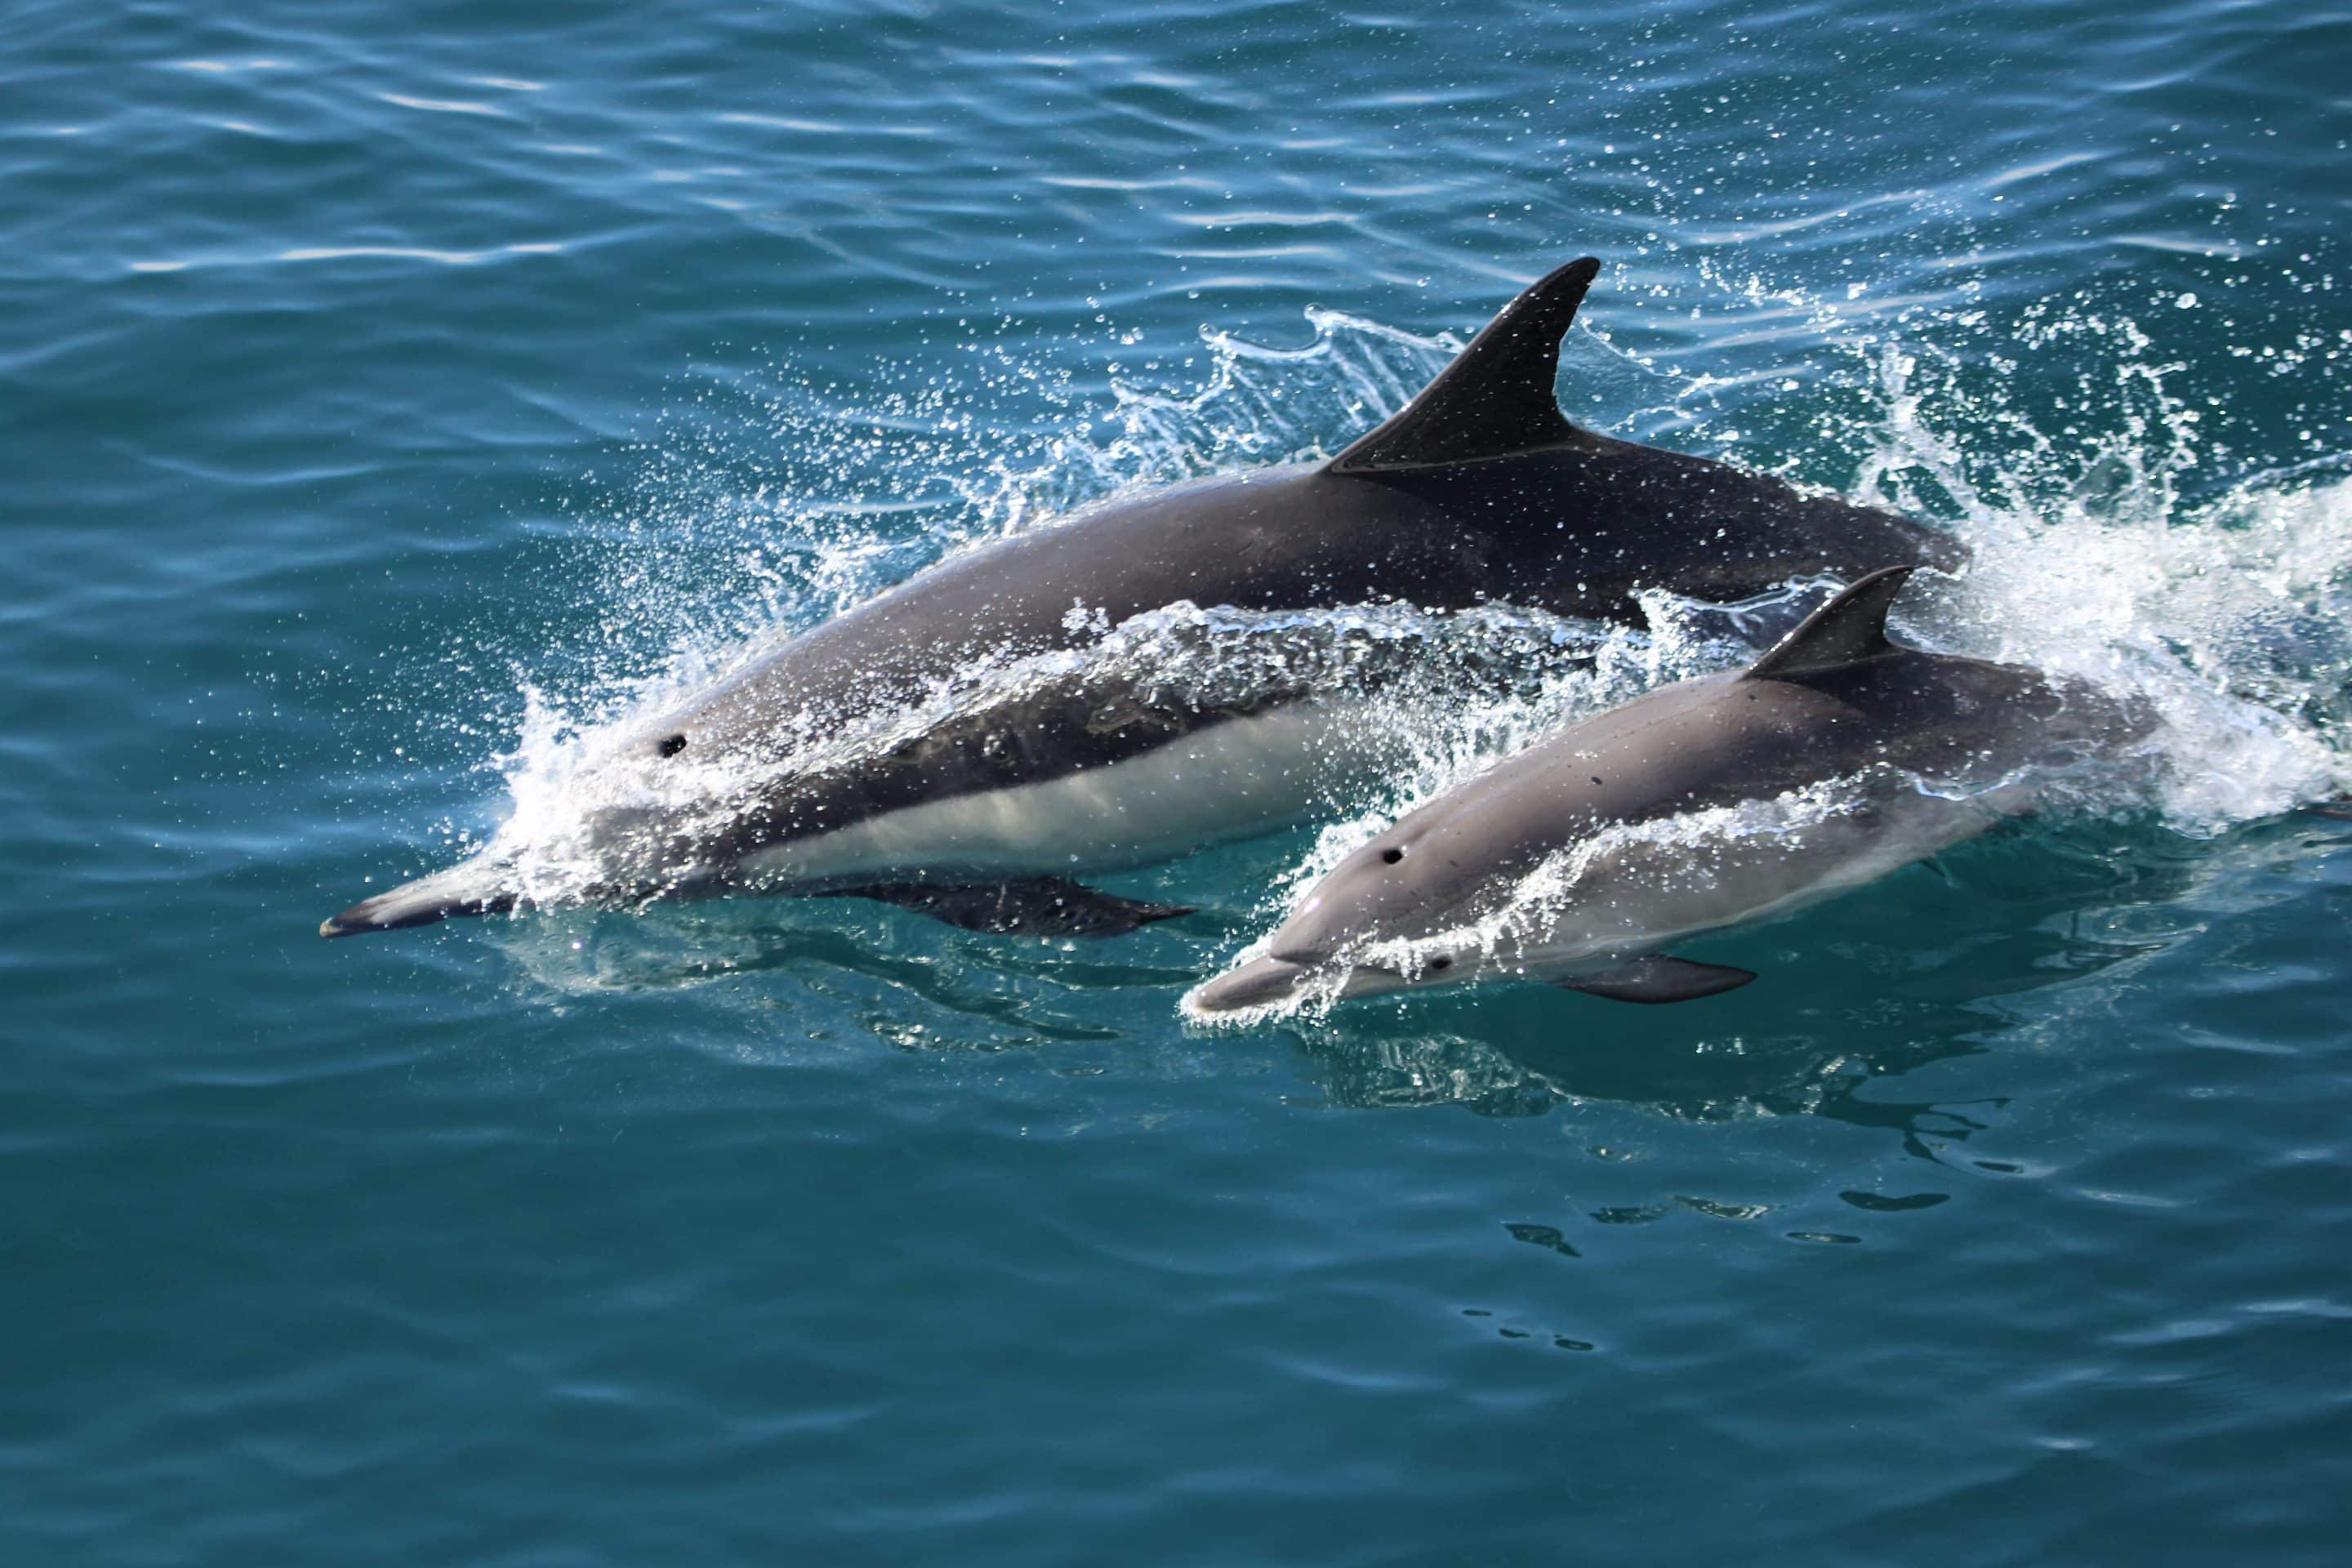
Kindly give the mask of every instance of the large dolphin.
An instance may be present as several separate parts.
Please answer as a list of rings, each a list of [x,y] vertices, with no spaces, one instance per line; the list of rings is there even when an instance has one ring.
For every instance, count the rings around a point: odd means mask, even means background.
[[[1193,992],[1188,1009],[1209,1016],[1322,996],[1353,996],[1500,978],[1540,981],[1617,1000],[1656,1004],[1707,996],[1753,981],[1749,971],[1672,957],[1663,950],[1685,936],[1778,912],[1929,856],[2030,805],[2053,769],[2120,745],[2147,729],[2145,715],[2086,685],[2014,666],[1924,652],[1889,640],[1885,616],[1912,569],[1894,566],[1862,579],[1819,610],[1748,670],[1684,681],[1570,726],[1404,816],[1314,883],[1261,950]]]
[[[1248,836],[1295,817],[1318,784],[1304,761],[1330,745],[1335,718],[1309,700],[1201,704],[1053,689],[811,772],[784,764],[819,737],[920,704],[973,665],[1087,648],[1135,616],[1181,603],[1266,612],[1402,601],[1436,611],[1503,601],[1571,616],[1626,620],[1640,587],[1735,600],[1806,574],[1958,561],[1951,539],[1905,517],[1793,489],[1770,477],[1583,430],[1560,416],[1553,391],[1560,342],[1600,266],[1588,258],[1560,268],[1517,296],[1407,407],[1328,461],[1246,472],[1118,500],[1076,517],[951,557],[635,727],[583,782],[572,850],[590,869],[569,885],[581,896],[626,900],[674,894],[775,890],[872,894],[989,929],[1118,930],[1171,910],[1106,898],[1066,879],[1071,868],[1146,863],[1213,838]],[[535,897],[497,842],[472,860],[352,906],[321,926],[330,937],[506,909]]]

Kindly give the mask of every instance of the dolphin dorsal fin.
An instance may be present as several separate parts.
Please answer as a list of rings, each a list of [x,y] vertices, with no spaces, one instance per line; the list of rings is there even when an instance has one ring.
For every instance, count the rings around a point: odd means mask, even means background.
[[[1332,473],[1352,473],[1452,464],[1570,443],[1582,434],[1559,412],[1554,388],[1560,343],[1601,266],[1597,258],[1584,258],[1559,268],[1519,294],[1402,411],[1351,444],[1328,464]]]
[[[1761,658],[1741,679],[1785,679],[1873,658],[1903,650],[1887,637],[1885,621],[1890,607],[1914,567],[1899,564],[1871,574],[1842,591]]]

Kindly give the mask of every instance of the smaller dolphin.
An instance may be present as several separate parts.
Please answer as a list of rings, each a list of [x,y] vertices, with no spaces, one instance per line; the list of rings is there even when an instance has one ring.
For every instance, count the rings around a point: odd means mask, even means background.
[[[2086,685],[2014,666],[1934,654],[1889,641],[1885,616],[1912,568],[1896,565],[1862,578],[1817,612],[1748,670],[1677,683],[1568,728],[1405,816],[1315,883],[1261,951],[1193,991],[1185,1005],[1197,1015],[1497,978],[1527,978],[1624,1002],[1664,1003],[1713,995],[1753,981],[1752,972],[1667,956],[1662,950],[1684,936],[1781,911],[1927,857],[2030,806],[2048,770],[2145,733],[2146,716]]]

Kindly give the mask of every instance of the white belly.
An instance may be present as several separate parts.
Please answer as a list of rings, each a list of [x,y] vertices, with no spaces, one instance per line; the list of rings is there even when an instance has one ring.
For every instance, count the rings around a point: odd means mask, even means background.
[[[1900,791],[1865,817],[1820,819],[1784,834],[1759,835],[1708,846],[1696,855],[1690,845],[1636,843],[1594,868],[1606,895],[1567,900],[1552,922],[1538,922],[1521,959],[1532,975],[1569,973],[1600,957],[1659,950],[1687,935],[1781,915],[1871,881],[1985,831],[2021,801],[1952,801]]]
[[[1071,873],[1157,861],[1215,842],[1257,836],[1297,820],[1364,764],[1360,738],[1370,730],[1353,704],[1299,702],[1258,715],[1226,721],[1131,759],[1026,785],[925,803],[759,853],[744,869],[761,882],[839,885],[862,879],[891,879],[922,872],[1005,878]]]

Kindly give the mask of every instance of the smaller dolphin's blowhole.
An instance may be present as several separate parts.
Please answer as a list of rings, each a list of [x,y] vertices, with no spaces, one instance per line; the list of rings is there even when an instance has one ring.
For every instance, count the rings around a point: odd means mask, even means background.
[[[1381,858],[1385,863],[1392,865],[1399,863],[1405,857],[1402,847],[1391,847],[1382,851]]]
[[[661,740],[656,746],[657,754],[665,759],[677,755],[686,748],[688,741],[684,733],[674,733]]]

